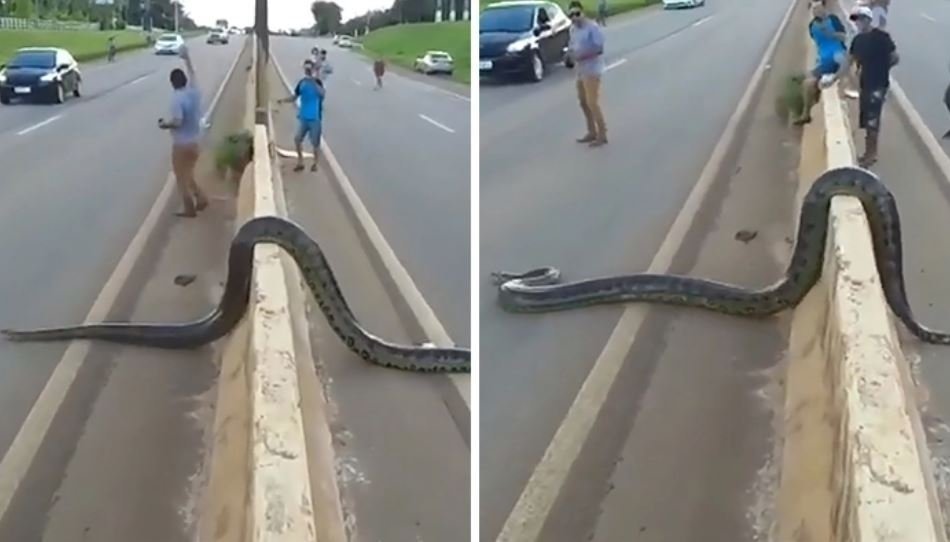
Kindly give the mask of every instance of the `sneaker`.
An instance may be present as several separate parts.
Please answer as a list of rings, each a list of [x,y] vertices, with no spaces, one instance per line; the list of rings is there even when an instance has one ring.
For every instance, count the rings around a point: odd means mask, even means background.
[[[576,139],[577,143],[589,143],[594,142],[596,138],[593,134],[588,134],[583,137]]]
[[[844,94],[847,98],[852,99],[857,99],[861,96],[860,95],[859,91],[854,89],[845,89]]]

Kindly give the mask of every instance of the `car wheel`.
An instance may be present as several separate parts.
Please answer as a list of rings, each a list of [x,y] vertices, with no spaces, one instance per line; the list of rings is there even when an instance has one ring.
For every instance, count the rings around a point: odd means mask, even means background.
[[[545,72],[545,68],[543,60],[539,51],[535,51],[532,56],[531,63],[531,70],[530,74],[532,82],[539,82],[544,79]]]
[[[65,91],[64,87],[62,83],[56,84],[53,96],[54,103],[59,104],[64,103],[65,99]]]
[[[0,104],[7,105],[10,103],[10,97],[6,94],[0,94]]]
[[[74,97],[79,98],[81,97],[81,83],[78,79],[75,84],[75,86],[72,93]]]

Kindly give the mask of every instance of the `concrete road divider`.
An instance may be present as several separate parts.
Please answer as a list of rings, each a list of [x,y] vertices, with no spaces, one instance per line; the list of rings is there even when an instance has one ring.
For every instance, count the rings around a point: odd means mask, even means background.
[[[208,486],[199,529],[199,540],[219,542],[345,542],[346,536],[336,480],[332,442],[326,416],[326,402],[315,371],[303,301],[305,296],[296,265],[278,246],[264,244],[255,248],[251,303],[245,318],[228,338],[221,361]],[[245,126],[254,133],[254,162],[243,174],[238,194],[236,229],[253,217],[266,215],[287,216],[278,169],[274,167],[269,134],[271,123],[254,125],[256,88],[255,77],[249,77],[245,94]],[[252,70],[257,64],[256,40],[251,39]]]
[[[910,373],[885,299],[875,261],[867,218],[859,200],[850,196],[836,196],[831,203],[824,264],[820,282],[794,313],[786,389],[785,445],[778,507],[777,540],[822,540],[846,542],[920,542],[945,541],[942,514],[935,493],[928,451],[914,397]],[[823,91],[812,122],[803,132],[799,202],[817,177],[827,169],[855,166],[855,147],[846,107],[837,83]]]

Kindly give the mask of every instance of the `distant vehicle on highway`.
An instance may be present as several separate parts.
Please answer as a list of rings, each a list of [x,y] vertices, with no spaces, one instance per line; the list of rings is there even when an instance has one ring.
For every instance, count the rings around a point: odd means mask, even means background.
[[[705,0],[663,0],[663,8],[666,9],[691,8],[705,5]]]
[[[184,40],[180,34],[169,33],[167,34],[163,34],[156,40],[154,48],[155,54],[160,55],[178,55],[182,46],[184,45]]]
[[[571,22],[560,6],[553,2],[541,0],[515,0],[496,3],[486,6],[480,15],[479,42],[479,71],[482,76],[498,77],[527,75],[532,81],[539,82],[545,77],[548,66],[565,60]]]
[[[423,56],[416,59],[414,65],[415,70],[428,75],[439,73],[444,73],[452,76],[454,69],[454,61],[449,53],[441,51],[427,51]]]
[[[69,93],[80,98],[82,78],[78,64],[69,52],[60,48],[50,48],[30,47],[17,50],[7,65],[0,65],[0,103],[6,105],[16,98],[28,100],[44,100],[55,103],[63,103]]]
[[[222,28],[216,28],[209,33],[207,40],[206,40],[208,44],[213,44],[217,43],[225,45],[229,43],[229,35],[226,29]]]
[[[350,36],[344,35],[338,37],[337,44],[338,46],[344,48],[352,48],[354,44],[353,45],[353,40]]]

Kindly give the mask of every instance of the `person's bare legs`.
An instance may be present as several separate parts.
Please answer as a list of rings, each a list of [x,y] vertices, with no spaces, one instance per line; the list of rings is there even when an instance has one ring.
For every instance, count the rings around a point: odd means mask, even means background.
[[[196,211],[202,211],[207,208],[209,202],[207,196],[201,189],[196,180],[194,172],[198,161],[200,157],[200,149],[196,143],[190,153],[189,161],[187,165],[187,176],[190,180],[190,185],[195,201]]]
[[[809,74],[802,83],[803,103],[801,114],[793,123],[797,125],[803,125],[811,122],[811,109],[817,102],[819,97],[820,91],[817,78],[813,75]]]
[[[607,131],[606,124],[602,110],[600,106],[600,93],[601,81],[600,77],[590,77],[583,80],[584,93],[587,104],[590,111],[590,117],[593,123],[594,128],[595,140],[590,144],[593,146],[599,146],[607,143]]]

